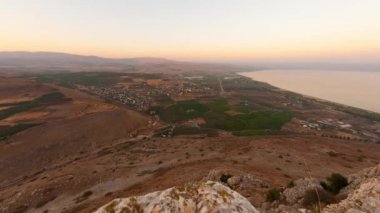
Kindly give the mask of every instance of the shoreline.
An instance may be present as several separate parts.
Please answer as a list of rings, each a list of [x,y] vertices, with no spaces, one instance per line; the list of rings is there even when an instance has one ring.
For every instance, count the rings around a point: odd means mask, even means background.
[[[259,70],[244,72],[238,72],[235,74],[249,78],[255,81],[266,83],[280,90],[293,93],[304,96],[304,97],[314,99],[318,101],[325,102],[355,109],[363,110],[372,113],[380,114],[380,105],[376,105],[376,103],[372,103],[373,107],[366,107],[361,104],[352,104],[353,101],[349,101],[347,98],[352,97],[356,97],[359,95],[351,94],[345,97],[322,97],[323,95],[306,94],[309,93],[313,93],[312,89],[316,89],[318,88],[313,88],[306,84],[307,89],[300,89],[308,82],[302,82],[302,78],[309,80],[305,77],[306,75],[315,76],[317,71],[318,73],[325,72],[330,72],[330,74],[342,73],[343,72],[347,73],[351,73],[355,72],[362,76],[363,72],[355,71],[339,71],[317,70],[308,70],[306,73],[301,70],[279,70],[270,69],[266,70]],[[287,87],[287,85],[284,86],[282,82],[279,82],[279,76],[275,76],[274,80],[268,79],[272,76],[265,76],[263,77],[262,73],[270,73],[269,75],[277,74],[278,72],[282,72],[280,77],[284,77],[286,83],[288,76],[284,76],[284,73],[289,74],[291,71],[291,75],[292,74],[298,73],[304,76],[300,78],[300,86],[294,89],[295,85],[299,82]],[[328,93],[331,91],[337,90],[344,91],[344,88],[333,88],[325,87],[321,89]],[[379,75],[380,78],[380,73],[372,72],[364,72]],[[292,81],[295,81],[296,77],[292,76]],[[316,82],[309,82],[311,86],[314,83],[315,85],[317,81]],[[366,93],[361,91],[356,90],[357,93]],[[377,100],[373,98],[365,101]],[[380,90],[378,90],[379,96],[380,98]],[[328,82],[332,80],[327,79]],[[338,100],[346,98],[345,100]],[[257,74],[260,76],[257,78]],[[322,84],[324,83],[322,80]],[[334,94],[338,96],[340,95]],[[314,79],[311,80],[314,81]]]

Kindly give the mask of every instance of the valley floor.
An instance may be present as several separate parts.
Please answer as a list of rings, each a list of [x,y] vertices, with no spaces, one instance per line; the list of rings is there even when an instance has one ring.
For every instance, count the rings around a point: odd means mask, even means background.
[[[170,92],[182,88],[193,93],[186,93],[174,101],[165,99],[159,115],[138,112],[71,88],[19,78],[0,78],[0,163],[0,212],[91,212],[114,198],[140,195],[194,181],[202,180],[214,169],[232,170],[236,173],[252,174],[269,184],[269,188],[286,185],[293,180],[310,176],[322,180],[335,172],[347,175],[378,164],[380,160],[380,147],[377,143],[379,123],[368,119],[340,111],[312,100],[305,100],[296,95],[279,92],[267,86],[232,76],[232,80],[224,81],[223,95],[217,92],[222,82],[217,80],[216,89],[209,88],[206,82],[186,82],[182,85],[177,85],[176,80],[164,81],[165,88],[171,82]],[[213,128],[206,127],[218,132],[197,132],[191,135],[184,135],[188,129],[181,129],[158,135],[157,130],[167,126],[183,125],[191,130],[200,129],[205,123]],[[260,196],[244,194],[255,207],[262,203],[265,192]],[[152,86],[147,86],[137,98],[157,90]],[[131,92],[126,89],[127,93],[116,93],[115,97],[123,97],[127,100]],[[341,128],[343,121],[359,131]],[[327,123],[323,125],[315,127],[318,121]],[[227,125],[216,128],[222,121]],[[233,136],[246,134],[251,136]]]

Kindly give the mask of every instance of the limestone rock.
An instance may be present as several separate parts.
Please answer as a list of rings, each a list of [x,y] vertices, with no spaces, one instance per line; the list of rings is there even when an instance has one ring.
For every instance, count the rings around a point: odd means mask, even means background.
[[[299,179],[295,181],[294,182],[294,187],[285,189],[283,193],[285,197],[286,201],[290,204],[294,204],[301,203],[303,202],[303,198],[305,194],[308,190],[322,189],[320,183],[317,179],[313,178],[306,178],[302,179]]]
[[[367,168],[362,170],[357,173],[349,175],[348,177],[348,181],[349,185],[343,189],[341,190],[340,194],[347,196],[351,191],[353,191],[358,188],[363,181],[370,178],[379,178],[380,176],[380,164],[376,165],[378,166]]]
[[[219,168],[217,169],[211,170],[207,176],[204,180],[209,181],[213,181],[220,182],[221,175],[229,175],[233,176],[227,180],[227,184],[225,183],[221,183],[227,185],[232,189],[236,191],[248,199],[253,205],[257,206],[262,204],[265,200],[265,193],[269,187],[267,183],[254,175],[243,172],[238,170],[227,168]]]
[[[187,213],[198,212],[202,213],[211,212],[225,212],[248,213],[258,213],[258,212],[247,199],[238,193],[223,185],[217,182],[207,181],[209,182],[187,184],[181,187],[174,187],[161,191],[154,192],[143,196],[123,198],[116,199],[105,205],[97,210],[96,213],[119,212],[133,212],[156,213],[182,212]]]
[[[349,185],[344,189],[342,193],[346,194],[347,198],[343,200],[336,204],[329,205],[322,210],[326,213],[339,212],[353,213],[370,212],[380,212],[380,163],[378,165],[372,168],[366,169],[359,172],[353,175],[349,175]]]

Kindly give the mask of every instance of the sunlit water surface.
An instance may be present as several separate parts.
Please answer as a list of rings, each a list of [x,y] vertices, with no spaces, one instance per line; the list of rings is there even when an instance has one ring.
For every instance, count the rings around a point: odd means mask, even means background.
[[[238,73],[240,74],[258,81],[266,82],[276,87],[302,94],[343,104],[373,111],[380,113],[380,72],[356,71],[343,71],[321,70],[265,70],[263,71],[248,72]]]

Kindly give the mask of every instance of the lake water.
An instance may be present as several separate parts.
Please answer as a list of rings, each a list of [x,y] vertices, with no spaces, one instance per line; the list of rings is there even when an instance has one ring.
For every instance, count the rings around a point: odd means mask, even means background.
[[[266,70],[262,71],[248,72],[238,73],[240,74],[258,81],[266,82],[276,87],[302,94],[343,104],[369,110],[380,113],[380,72],[354,71],[308,70]]]

